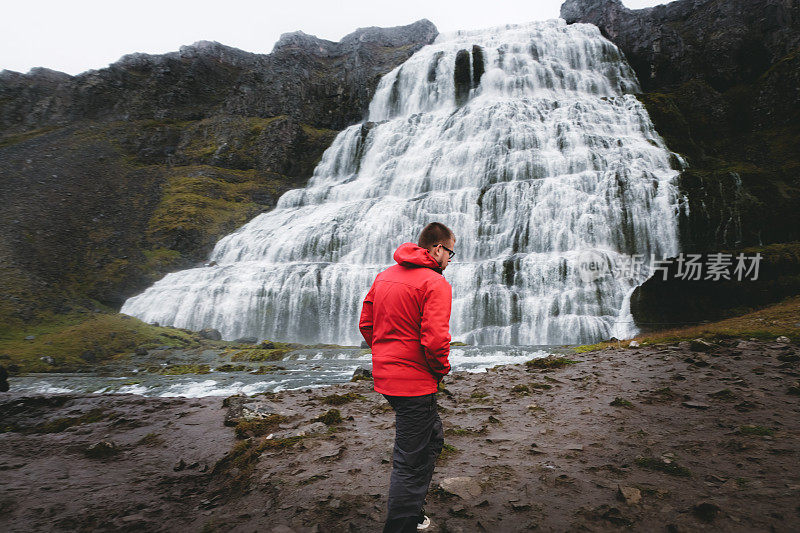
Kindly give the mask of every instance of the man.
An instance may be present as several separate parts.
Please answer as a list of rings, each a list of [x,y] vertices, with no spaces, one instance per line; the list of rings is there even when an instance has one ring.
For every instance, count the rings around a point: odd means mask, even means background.
[[[423,228],[416,245],[410,242],[400,245],[394,253],[395,265],[378,274],[363,302],[359,328],[372,351],[374,389],[385,396],[395,411],[396,431],[388,501],[388,513],[383,533],[415,531],[428,528],[431,522],[424,514],[423,506],[436,461],[443,447],[442,424],[437,411],[436,393],[440,380],[451,370],[448,359],[450,348],[449,322],[452,296],[451,287],[442,274],[455,254],[455,235],[445,224],[434,222]]]

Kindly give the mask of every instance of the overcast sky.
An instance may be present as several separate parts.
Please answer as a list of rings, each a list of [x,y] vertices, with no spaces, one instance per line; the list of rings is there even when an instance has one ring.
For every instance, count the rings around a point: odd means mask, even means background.
[[[32,67],[41,66],[75,75],[90,69],[100,69],[131,52],[165,53],[200,40],[216,41],[252,52],[270,53],[281,33],[299,30],[335,42],[358,27],[406,25],[422,18],[430,19],[441,32],[488,27],[511,23],[520,23],[558,17],[562,0],[487,1],[477,2],[466,0],[357,0],[349,1],[317,0],[261,1],[239,0],[138,0],[134,2],[115,0],[18,0],[4,4],[2,30],[0,34],[0,68],[25,73]],[[622,0],[626,6],[633,9],[667,3],[666,0]]]

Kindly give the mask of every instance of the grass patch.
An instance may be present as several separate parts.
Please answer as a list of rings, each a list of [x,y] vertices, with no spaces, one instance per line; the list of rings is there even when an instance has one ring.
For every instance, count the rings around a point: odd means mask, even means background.
[[[179,364],[177,365],[170,365],[166,367],[148,367],[146,371],[166,375],[206,374],[211,372],[209,364]]]
[[[343,421],[340,411],[337,409],[331,409],[325,413],[315,418],[311,419],[311,422],[322,422],[329,426],[339,424]]]
[[[328,395],[321,398],[321,402],[328,405],[341,405],[357,400],[363,400],[367,398],[359,394],[351,392],[341,395],[337,394]]]
[[[674,462],[670,462],[668,463],[660,459],[643,457],[638,457],[634,460],[636,465],[649,470],[663,472],[670,475],[678,477],[691,477],[691,471],[684,467],[680,466]]]
[[[458,453],[460,450],[454,446],[444,442],[441,453],[438,457],[442,460],[446,460],[451,457]]]
[[[800,341],[800,296],[794,296],[780,302],[742,315],[702,325],[668,329],[639,335],[634,338],[642,346],[649,344],[669,344],[701,338],[712,342],[734,338],[754,338],[762,340],[772,340],[782,335],[796,343]],[[617,342],[612,341],[574,347],[575,354],[607,348],[618,349]]]
[[[245,365],[239,365],[225,364],[215,368],[214,370],[220,372],[236,372],[245,371],[249,368]]]
[[[201,346],[198,334],[183,329],[153,326],[133,317],[118,313],[74,313],[55,316],[41,323],[20,329],[0,331],[0,353],[9,356],[4,365],[17,373],[34,372],[62,372],[79,370],[132,353],[136,347],[153,348],[164,345],[188,348]],[[52,357],[54,364],[49,364],[39,358],[46,356]],[[33,335],[32,341],[25,339]]]
[[[765,427],[757,425],[744,425],[739,427],[738,433],[742,435],[759,436],[773,436],[776,430]]]
[[[231,350],[226,353],[230,353],[230,360],[236,362],[243,362],[278,361],[283,359],[285,355],[294,350],[293,348],[273,348],[269,349],[259,348],[250,348],[252,349],[236,350]]]
[[[634,408],[633,404],[629,401],[625,399],[617,397],[615,397],[613,401],[609,402],[611,406],[627,408]]]
[[[247,420],[242,419],[235,425],[235,433],[237,438],[242,439],[253,437],[258,437],[269,434],[272,431],[280,424],[287,421],[288,418],[279,414],[271,414],[264,418],[256,418]]]
[[[580,362],[563,357],[545,357],[543,358],[539,358],[528,361],[525,364],[528,369],[536,369],[549,370],[562,368]]]

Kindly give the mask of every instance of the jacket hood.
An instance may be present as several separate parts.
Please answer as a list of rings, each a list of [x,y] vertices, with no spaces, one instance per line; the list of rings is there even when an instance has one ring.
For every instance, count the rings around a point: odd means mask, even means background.
[[[411,267],[425,267],[430,268],[441,274],[442,270],[437,262],[430,254],[427,249],[421,247],[411,242],[407,242],[400,245],[394,253],[393,257],[396,262],[402,266]]]

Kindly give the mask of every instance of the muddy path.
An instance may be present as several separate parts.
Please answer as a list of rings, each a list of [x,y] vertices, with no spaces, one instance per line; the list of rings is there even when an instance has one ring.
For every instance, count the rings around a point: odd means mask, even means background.
[[[438,531],[697,531],[797,531],[800,527],[800,401],[797,344],[733,339],[722,344],[658,346],[604,350],[569,356],[575,363],[546,369],[512,364],[481,373],[459,372],[447,377],[439,401],[447,446],[436,468],[426,507]],[[132,395],[61,395],[15,396],[13,390],[0,396],[0,530],[13,531],[380,531],[384,516],[394,429],[393,413],[383,397],[373,391],[369,380],[329,387],[261,394],[247,399],[199,398],[148,398]]]

